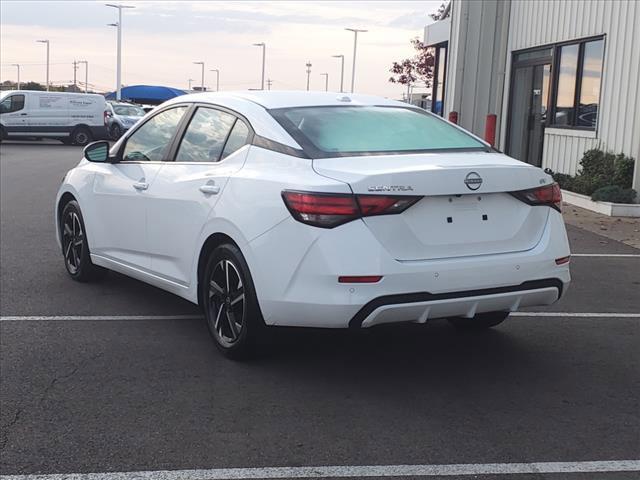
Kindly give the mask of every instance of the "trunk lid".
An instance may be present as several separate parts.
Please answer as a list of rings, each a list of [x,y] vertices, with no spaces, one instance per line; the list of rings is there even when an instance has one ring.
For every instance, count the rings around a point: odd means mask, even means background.
[[[512,196],[508,192],[533,188],[551,183],[551,178],[540,169],[498,153],[473,152],[443,153],[404,155],[365,156],[319,159],[313,160],[313,169],[321,175],[348,183],[355,194],[382,195],[419,195],[425,197],[401,214],[365,217],[363,221],[378,240],[395,259],[404,261],[434,259],[525,251],[533,248],[541,239],[550,209],[546,207],[528,205]]]

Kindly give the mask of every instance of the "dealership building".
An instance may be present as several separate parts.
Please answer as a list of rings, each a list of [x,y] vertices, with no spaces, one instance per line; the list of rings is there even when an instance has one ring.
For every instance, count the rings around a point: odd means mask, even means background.
[[[435,66],[431,107],[433,111],[446,117],[455,111],[460,125],[480,136],[485,136],[487,115],[496,114],[495,147],[514,157],[532,164],[564,173],[575,174],[584,151],[596,147],[634,157],[636,161],[633,187],[640,192],[640,45],[640,2],[633,0],[451,0],[445,18],[425,27],[424,43],[435,48]]]

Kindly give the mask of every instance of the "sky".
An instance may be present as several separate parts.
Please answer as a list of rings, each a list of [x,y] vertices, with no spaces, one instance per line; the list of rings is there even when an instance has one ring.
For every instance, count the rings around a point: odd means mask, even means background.
[[[311,61],[311,90],[324,90],[324,73],[329,73],[329,90],[340,91],[340,60],[331,56],[345,54],[345,92],[350,88],[353,44],[353,33],[343,29],[347,27],[368,29],[366,33],[359,34],[355,86],[356,92],[399,98],[405,88],[388,82],[391,63],[413,55],[409,40],[415,37],[422,39],[424,26],[432,21],[427,15],[437,10],[442,0],[408,1],[246,1],[164,2],[149,0],[121,2],[136,8],[123,11],[123,84],[153,84],[187,88],[189,79],[200,86],[201,66],[192,62],[205,61],[205,86],[215,89],[215,73],[209,69],[220,69],[220,90],[241,90],[260,87],[262,60],[261,49],[252,43],[266,42],[266,77],[273,80],[272,90],[306,89],[306,62]],[[0,5],[0,81],[16,80],[17,68],[11,64],[21,64],[21,81],[45,82],[46,46],[35,41],[47,38],[50,42],[50,77],[53,84],[73,82],[73,59],[89,61],[89,84],[102,91],[114,90],[116,82],[116,28],[106,25],[117,21],[117,10],[96,1],[23,1],[1,0]],[[77,72],[79,82],[84,82],[84,65],[80,65]]]

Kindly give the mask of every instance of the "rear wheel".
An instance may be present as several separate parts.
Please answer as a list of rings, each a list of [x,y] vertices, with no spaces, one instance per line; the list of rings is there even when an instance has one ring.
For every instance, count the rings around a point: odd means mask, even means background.
[[[455,328],[466,330],[484,330],[498,325],[508,318],[510,312],[490,312],[477,314],[472,318],[467,318],[457,317],[448,319],[450,323],[454,325]]]
[[[83,218],[78,203],[74,200],[66,204],[63,210],[60,223],[62,251],[64,258],[66,268],[72,279],[82,282],[86,282],[102,278],[106,272],[104,268],[94,265],[91,260]]]
[[[73,132],[71,136],[72,142],[73,144],[81,146],[85,146],[92,141],[92,137],[91,133],[87,128],[83,127],[77,127]]]
[[[209,331],[218,349],[226,356],[233,359],[245,359],[256,353],[257,341],[263,329],[263,324],[252,279],[246,262],[240,250],[234,244],[225,244],[218,247],[210,254],[200,286],[200,295]]]

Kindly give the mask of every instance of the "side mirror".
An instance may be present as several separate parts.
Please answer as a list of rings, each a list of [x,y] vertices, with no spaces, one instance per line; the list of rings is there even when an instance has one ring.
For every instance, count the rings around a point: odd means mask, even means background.
[[[88,160],[92,162],[99,162],[104,163],[108,161],[109,155],[109,151],[110,145],[108,141],[104,140],[100,140],[91,143],[84,148],[83,153],[84,157]]]

